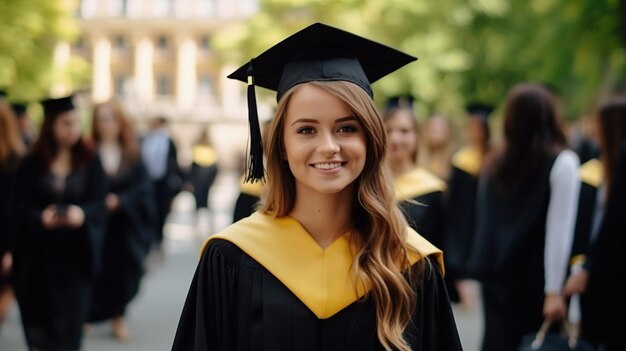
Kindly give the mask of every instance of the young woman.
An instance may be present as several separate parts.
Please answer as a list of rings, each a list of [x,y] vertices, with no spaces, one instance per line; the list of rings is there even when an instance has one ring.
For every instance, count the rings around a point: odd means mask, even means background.
[[[479,191],[477,206],[476,235],[469,263],[469,271],[481,281],[485,324],[482,351],[517,349],[523,335],[536,332],[545,319],[556,321],[564,318],[566,313],[565,302],[562,292],[573,236],[579,186],[576,171],[579,165],[578,158],[574,152],[566,149],[566,140],[559,124],[558,113],[553,97],[542,85],[523,83],[512,88],[507,98],[504,115],[504,147],[494,151],[493,159],[488,160],[484,182]]]
[[[623,337],[624,323],[620,318],[626,311],[626,304],[623,297],[624,283],[626,276],[624,257],[626,225],[623,214],[625,195],[624,180],[626,176],[626,97],[620,96],[607,100],[600,106],[597,116],[601,152],[600,161],[593,159],[585,163],[581,168],[579,173],[582,181],[576,230],[576,239],[572,255],[573,273],[568,279],[565,289],[567,295],[582,294],[583,311],[582,318],[582,333],[583,337],[608,351],[625,349],[626,345]]]
[[[15,178],[18,165],[25,151],[25,147],[20,137],[18,128],[15,122],[15,118],[7,102],[0,95],[0,228],[3,228],[0,232],[0,328],[13,302],[13,290],[10,283],[10,279],[12,268],[12,245],[14,237],[13,207]]]
[[[98,156],[82,139],[79,119],[70,97],[43,101],[44,119],[39,136],[31,152],[23,161],[18,169],[16,187],[17,231],[14,255],[14,282],[27,342],[30,348],[42,350],[77,350],[81,348],[82,331],[89,314],[93,280],[99,268],[106,216],[104,200],[107,189],[107,181]]]
[[[344,31],[318,23],[310,26],[283,41],[230,76],[245,81],[249,75],[259,78],[256,84],[278,91],[278,107],[264,146],[267,157],[267,195],[258,211],[209,239],[205,246],[183,310],[173,350],[459,350],[460,343],[442,277],[441,252],[411,229],[397,206],[385,162],[387,141],[384,124],[372,101],[370,83],[413,60],[410,56]],[[253,162],[252,179],[263,175]],[[253,161],[262,155],[262,150],[253,148]],[[254,102],[253,90],[249,88],[249,101]],[[252,146],[260,133],[253,135]]]
[[[144,261],[150,247],[155,225],[156,209],[154,205],[154,197],[150,180],[140,157],[138,141],[133,128],[120,106],[112,101],[95,106],[92,124],[92,136],[96,146],[110,185],[105,199],[106,209],[109,215],[103,249],[102,268],[94,287],[94,294],[90,318],[92,322],[111,320],[113,336],[120,340],[128,339],[129,333],[123,321],[127,305],[139,291],[140,282],[144,272]]]
[[[443,247],[443,219],[442,196],[446,188],[445,182],[422,167],[418,167],[419,137],[418,123],[408,99],[404,97],[393,98],[388,103],[383,118],[386,128],[389,142],[388,153],[388,161],[395,183],[396,196],[410,226],[437,247]]]

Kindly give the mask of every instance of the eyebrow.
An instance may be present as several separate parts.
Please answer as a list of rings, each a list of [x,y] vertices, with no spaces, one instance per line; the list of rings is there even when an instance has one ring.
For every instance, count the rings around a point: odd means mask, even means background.
[[[293,122],[291,125],[292,126],[298,123],[309,123],[318,124],[319,122],[318,120],[310,118],[300,118]],[[356,120],[356,116],[347,116],[335,120],[335,123],[340,123],[351,120]]]

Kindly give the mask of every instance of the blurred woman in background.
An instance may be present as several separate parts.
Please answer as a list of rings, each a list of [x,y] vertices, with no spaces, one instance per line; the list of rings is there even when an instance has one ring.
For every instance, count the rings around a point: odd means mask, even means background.
[[[557,321],[566,316],[566,304],[562,293],[573,236],[579,187],[576,171],[579,165],[578,156],[572,151],[566,149],[566,141],[559,123],[557,107],[550,92],[540,85],[523,83],[514,87],[508,95],[504,112],[504,145],[487,161],[485,178],[479,191],[477,202],[476,232],[469,263],[469,270],[482,284],[482,292],[485,323],[482,351],[515,350],[525,334],[537,332],[544,320]]]
[[[13,205],[14,197],[13,193],[17,168],[25,150],[25,147],[20,137],[18,128],[15,122],[15,118],[7,102],[0,96],[0,229],[0,273],[0,327],[4,320],[13,301],[13,291],[10,284],[10,278],[12,267],[12,244],[14,236]]]
[[[133,299],[139,290],[141,279],[144,273],[144,261],[151,245],[152,231],[156,228],[154,201],[150,180],[140,157],[138,140],[133,127],[118,104],[114,102],[108,102],[95,106],[92,124],[92,136],[110,185],[105,199],[106,209],[109,215],[103,249],[102,268],[94,286],[94,297],[91,309],[90,320],[94,322],[106,320],[111,320],[113,336],[121,340],[127,339],[129,334],[124,322],[124,317],[128,303]]]
[[[44,120],[38,137],[31,152],[23,161],[18,169],[16,185],[16,217],[18,225],[14,253],[14,274],[15,290],[20,308],[26,338],[30,348],[44,350],[77,350],[81,348],[83,326],[89,315],[92,285],[99,268],[106,217],[104,201],[107,190],[107,181],[98,156],[90,146],[82,140],[80,123],[71,96],[58,99],[43,100]]]

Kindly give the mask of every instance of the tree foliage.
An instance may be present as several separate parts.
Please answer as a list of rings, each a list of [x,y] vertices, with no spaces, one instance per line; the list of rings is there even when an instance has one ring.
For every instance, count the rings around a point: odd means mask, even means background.
[[[453,116],[460,115],[467,100],[478,99],[500,104],[512,86],[521,81],[534,81],[550,84],[562,95],[566,108],[566,116],[573,118],[589,111],[599,96],[615,89],[624,78],[626,62],[624,20],[625,0],[443,0],[433,1],[411,0],[260,0],[260,12],[249,21],[226,28],[218,38],[217,46],[223,50],[227,59],[242,63],[288,35],[315,21],[324,22],[388,44],[418,57],[419,61],[374,85],[376,100],[380,102],[387,96],[408,92],[416,96],[421,115],[442,112]]]
[[[85,62],[76,62],[75,58],[70,60],[70,65],[61,72],[54,67],[54,53],[56,44],[60,41],[70,41],[76,33],[76,28],[73,22],[72,11],[76,5],[75,1],[63,0],[0,0],[0,85],[8,89],[10,93],[10,98],[16,100],[29,100],[38,99],[48,94],[53,83],[57,82],[61,79],[81,79],[85,72]]]

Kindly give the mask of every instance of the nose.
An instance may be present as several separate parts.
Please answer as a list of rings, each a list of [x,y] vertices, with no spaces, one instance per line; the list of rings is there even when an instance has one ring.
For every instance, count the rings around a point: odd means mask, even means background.
[[[324,133],[322,136],[318,150],[323,153],[328,155],[332,155],[337,153],[340,151],[340,147],[338,142],[337,141],[335,136],[331,133]]]

